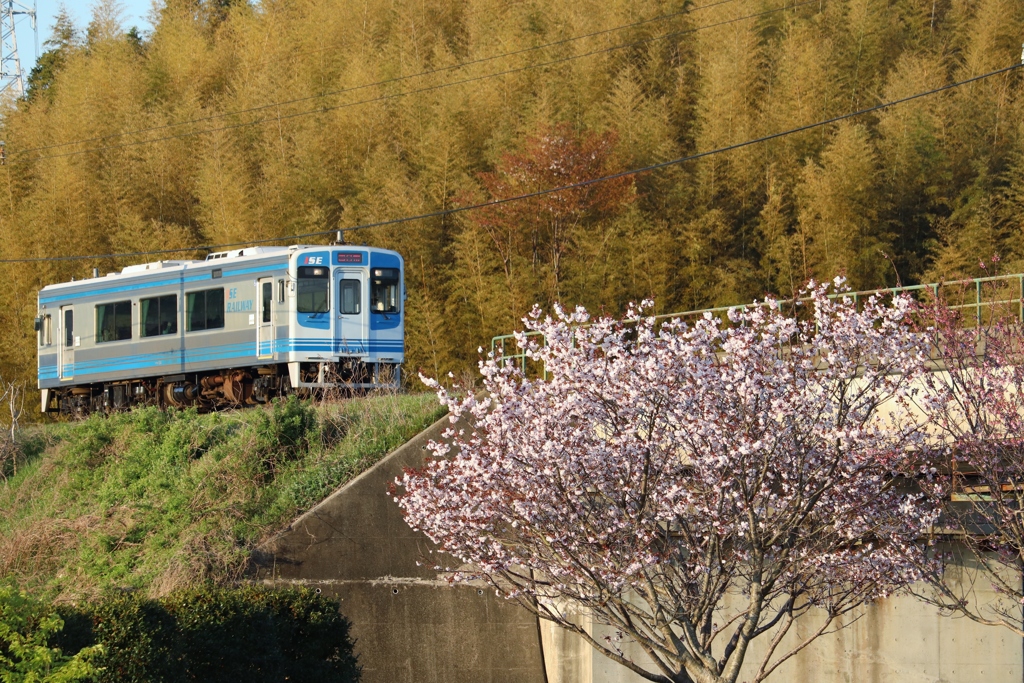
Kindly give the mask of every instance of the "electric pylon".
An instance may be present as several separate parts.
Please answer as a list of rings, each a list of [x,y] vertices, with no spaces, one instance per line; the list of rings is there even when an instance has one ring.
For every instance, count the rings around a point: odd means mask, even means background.
[[[17,97],[23,96],[25,91],[24,78],[19,57],[15,27],[17,18],[21,16],[29,16],[33,30],[37,32],[36,11],[35,2],[31,8],[15,0],[0,0],[0,96],[9,93]]]

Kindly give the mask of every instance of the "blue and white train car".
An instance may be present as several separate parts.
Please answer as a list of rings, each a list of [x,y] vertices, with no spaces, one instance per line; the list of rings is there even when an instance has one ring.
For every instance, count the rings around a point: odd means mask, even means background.
[[[368,388],[399,385],[404,351],[404,265],[400,254],[380,248],[341,246],[258,247],[211,254],[203,261],[164,261],[126,267],[119,273],[44,287],[38,294],[38,385],[42,393],[42,410],[78,414],[99,410],[120,410],[136,404],[192,406],[209,409],[265,402],[276,395],[337,387]]]

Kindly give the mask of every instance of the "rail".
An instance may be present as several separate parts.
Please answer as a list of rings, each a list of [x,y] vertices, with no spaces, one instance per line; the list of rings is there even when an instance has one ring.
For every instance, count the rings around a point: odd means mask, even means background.
[[[1015,313],[1019,320],[1024,321],[1024,273],[960,280],[831,294],[829,298],[842,297],[852,298],[855,305],[862,299],[870,296],[909,293],[919,298],[926,293],[937,299],[940,292],[953,287],[959,287],[961,296],[965,298],[973,294],[973,301],[950,304],[950,308],[956,310],[974,310],[974,322],[979,326],[985,322],[984,310],[997,306],[1017,305]],[[547,379],[546,367],[530,367],[534,362],[516,345],[515,334],[494,336],[491,341],[491,356],[502,365],[517,363],[525,375],[532,370]],[[730,310],[739,309],[744,310],[751,306],[763,305],[763,303],[750,303],[655,315],[654,320],[695,318],[709,314],[724,318]],[[808,298],[781,300],[781,304],[795,304]],[[526,337],[543,337],[541,332],[531,331],[525,333]],[[994,294],[990,301],[985,298],[986,289]],[[1007,290],[1012,290],[1013,297],[1005,298]]]

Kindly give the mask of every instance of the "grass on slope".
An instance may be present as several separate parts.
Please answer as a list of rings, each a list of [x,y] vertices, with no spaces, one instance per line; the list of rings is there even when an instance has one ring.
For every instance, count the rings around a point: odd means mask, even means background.
[[[0,486],[0,575],[14,578],[23,586],[65,601],[87,598],[111,588],[137,588],[155,596],[206,581],[225,583],[239,578],[251,548],[441,416],[444,412],[432,394],[374,396],[318,406],[294,399],[276,402],[272,408],[200,415],[191,410],[163,412],[153,408],[44,427],[21,443],[27,462],[13,479]]]

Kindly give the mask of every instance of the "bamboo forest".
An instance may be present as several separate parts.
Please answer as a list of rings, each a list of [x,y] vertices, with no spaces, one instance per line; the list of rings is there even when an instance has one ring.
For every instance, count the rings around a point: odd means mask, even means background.
[[[0,310],[0,375],[34,385],[36,291],[44,285],[158,259],[203,258],[210,248],[283,238],[275,245],[328,243],[342,229],[348,242],[395,249],[404,255],[408,295],[406,377],[463,373],[474,366],[492,336],[514,330],[534,304],[584,305],[590,310],[620,315],[631,302],[651,298],[658,313],[745,302],[772,293],[787,297],[810,279],[845,275],[855,290],[979,275],[997,254],[1002,273],[1024,270],[1024,86],[1020,69],[791,134],[776,135],[1020,63],[1024,8],[1020,0],[454,0],[169,0],[152,10],[152,31],[125,25],[117,3],[104,0],[87,10],[61,12],[27,81],[25,96],[1,104],[0,257],[6,292]],[[455,209],[524,194],[536,196],[465,211]],[[94,259],[32,260],[84,255]]]

